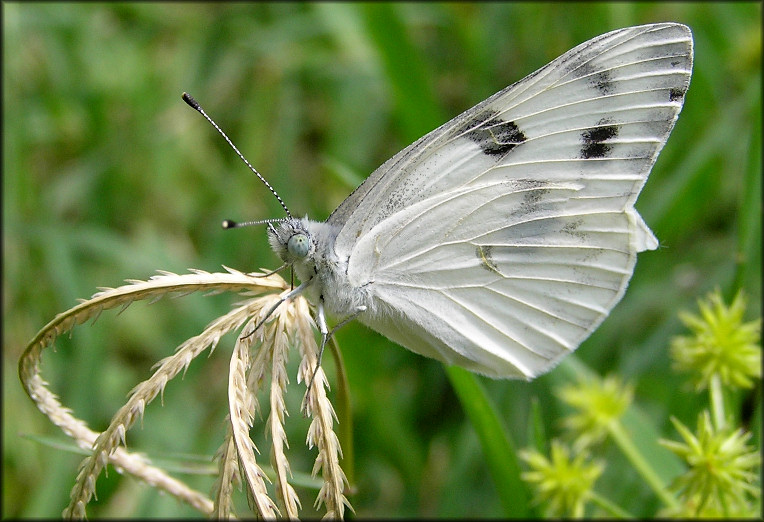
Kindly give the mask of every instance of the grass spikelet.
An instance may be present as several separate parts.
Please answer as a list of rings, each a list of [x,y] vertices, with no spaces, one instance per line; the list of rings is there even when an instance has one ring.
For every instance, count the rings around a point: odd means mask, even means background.
[[[226,432],[225,439],[216,456],[218,463],[218,467],[219,473],[213,489],[214,507],[211,517],[218,519],[229,519],[232,515],[233,484],[239,482],[238,463],[238,458],[236,452],[236,448],[233,438],[232,428],[229,421]]]
[[[253,336],[248,334],[254,326],[254,318],[244,330],[244,335],[238,338],[234,349],[229,368],[229,414],[235,447],[238,455],[241,472],[247,486],[248,495],[254,505],[259,516],[265,518],[276,518],[278,509],[268,495],[265,483],[265,474],[256,462],[255,452],[257,450],[249,435],[249,430],[253,423],[254,407],[254,396],[246,386],[247,382],[246,374],[249,366],[249,351]]]
[[[288,444],[284,427],[285,416],[288,415],[284,398],[288,381],[286,367],[289,345],[287,333],[291,327],[294,314],[290,313],[293,302],[282,308],[273,322],[273,332],[268,334],[273,341],[270,399],[270,413],[268,424],[272,441],[271,463],[276,474],[277,484],[276,493],[279,501],[283,507],[287,518],[297,518],[300,504],[298,496],[288,480],[291,473],[289,463],[284,450],[288,448]]]
[[[294,304],[295,315],[294,319],[296,336],[302,358],[299,370],[299,378],[306,383],[310,382],[314,372],[316,373],[313,383],[303,401],[304,414],[313,418],[307,434],[306,442],[310,448],[318,447],[318,454],[312,472],[314,476],[321,470],[323,483],[316,500],[316,506],[326,505],[325,518],[343,519],[345,506],[351,507],[343,492],[347,484],[347,479],[339,463],[341,452],[336,434],[333,430],[333,423],[336,418],[333,407],[326,394],[328,384],[322,368],[318,366],[318,349],[313,332],[314,325],[307,311],[307,302],[300,300]]]

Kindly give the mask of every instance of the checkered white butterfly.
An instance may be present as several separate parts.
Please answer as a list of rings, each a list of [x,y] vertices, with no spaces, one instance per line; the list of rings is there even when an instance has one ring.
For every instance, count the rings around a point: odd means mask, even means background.
[[[676,23],[659,23],[621,29],[593,38],[427,134],[379,167],[323,223],[291,217],[268,221],[269,243],[285,264],[292,266],[302,283],[284,299],[303,293],[317,306],[317,321],[325,342],[329,333],[324,310],[339,318],[356,319],[411,351],[496,378],[532,378],[549,370],[590,335],[622,297],[632,275],[638,252],[657,248],[659,243],[633,206],[680,113],[692,73],[693,43],[690,28]]]

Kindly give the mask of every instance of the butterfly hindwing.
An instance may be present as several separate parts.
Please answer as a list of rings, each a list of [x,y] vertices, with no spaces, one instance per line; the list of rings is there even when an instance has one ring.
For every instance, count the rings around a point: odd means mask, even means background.
[[[430,198],[392,216],[361,238],[351,262],[349,276],[369,280],[378,309],[361,316],[359,320],[415,351],[494,376],[532,376],[549,363],[570,352],[599,324],[622,294],[636,258],[631,236],[636,225],[629,214],[621,212],[592,213],[585,200],[578,199],[579,185],[543,184],[522,181],[500,185],[488,185],[450,195],[459,199],[459,214],[452,211],[449,198]],[[420,334],[418,343],[402,343],[402,333],[427,325],[427,335]],[[395,317],[387,329],[376,324],[378,317]]]

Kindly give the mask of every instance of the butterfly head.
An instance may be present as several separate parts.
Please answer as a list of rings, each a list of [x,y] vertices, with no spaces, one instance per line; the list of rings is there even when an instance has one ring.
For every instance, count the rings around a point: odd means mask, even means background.
[[[312,256],[315,251],[315,246],[311,235],[307,230],[302,220],[292,218],[288,218],[275,224],[269,224],[268,231],[269,243],[276,254],[286,263],[290,265],[304,260]]]

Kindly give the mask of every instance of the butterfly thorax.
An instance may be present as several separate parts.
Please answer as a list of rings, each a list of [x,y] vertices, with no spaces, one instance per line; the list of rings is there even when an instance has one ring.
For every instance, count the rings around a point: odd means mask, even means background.
[[[323,301],[329,312],[339,317],[345,317],[356,313],[360,307],[370,305],[367,294],[354,286],[347,279],[347,259],[342,260],[335,254],[334,243],[340,228],[324,222],[315,222],[306,217],[301,219],[290,218],[269,229],[269,241],[274,252],[287,264],[291,265],[301,283],[311,281],[304,294],[313,304]]]

